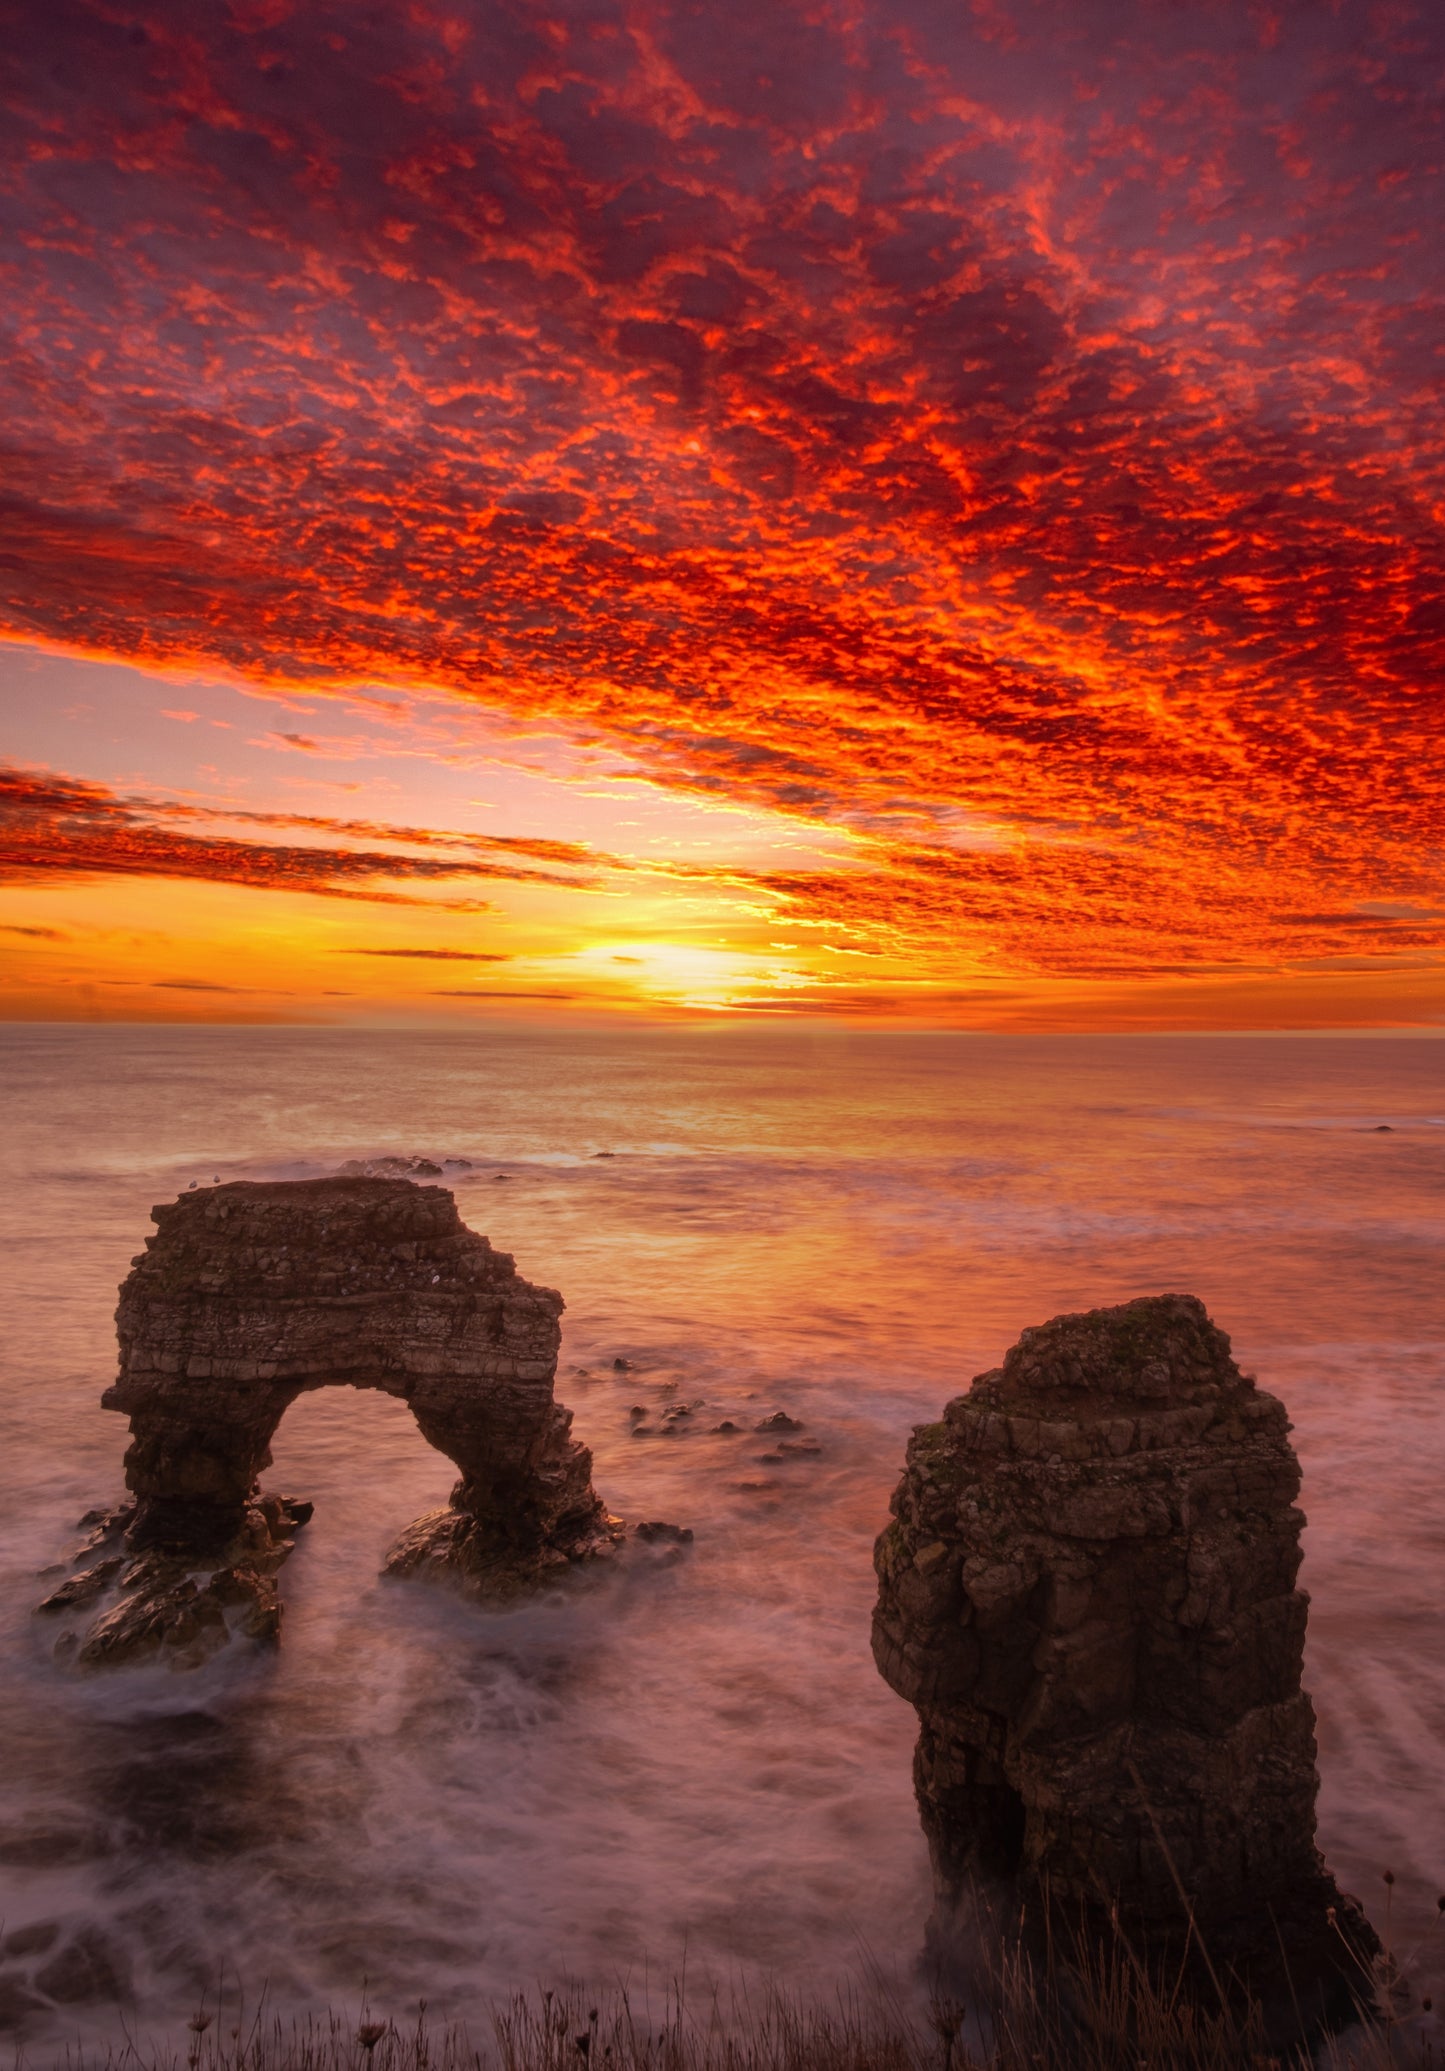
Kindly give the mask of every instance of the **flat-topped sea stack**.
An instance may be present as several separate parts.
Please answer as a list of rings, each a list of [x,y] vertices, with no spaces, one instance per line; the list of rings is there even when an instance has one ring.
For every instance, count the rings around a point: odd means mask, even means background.
[[[521,1279],[509,1257],[462,1223],[450,1191],[397,1179],[346,1177],[306,1182],[229,1184],[190,1192],[151,1211],[157,1230],[119,1292],[120,1372],[102,1402],[130,1417],[132,1439],[124,1464],[132,1505],[97,1523],[91,1550],[108,1556],[63,1583],[43,1609],[89,1614],[90,1630],[72,1635],[71,1650],[91,1664],[167,1652],[183,1666],[216,1650],[237,1630],[265,1639],[280,1623],[273,1576],[311,1506],[258,1493],[273,1433],[299,1393],[332,1383],[379,1390],[406,1400],[424,1438],[459,1466],[449,1507],[416,1521],[387,1557],[388,1572],[443,1580],[481,1603],[504,1604],[611,1550],[620,1532],[591,1487],[591,1454],[570,1436],[571,1414],[553,1400],[562,1297]]]
[[[1025,1917],[1124,1937],[1151,1958],[1182,1960],[1263,2002],[1273,2032],[1345,2021],[1369,1991],[1376,1940],[1356,1905],[1339,1893],[1315,1845],[1317,1777],[1313,1706],[1300,1685],[1307,1599],[1298,1588],[1300,1474],[1283,1405],[1237,1370],[1226,1338],[1194,1297],[1167,1295],[1070,1316],[1025,1332],[1003,1361],[914,1435],[878,1553],[874,1654],[883,1676],[920,1716],[914,1779],[936,1878],[935,1950],[944,1957],[976,1895],[1021,1907]]]

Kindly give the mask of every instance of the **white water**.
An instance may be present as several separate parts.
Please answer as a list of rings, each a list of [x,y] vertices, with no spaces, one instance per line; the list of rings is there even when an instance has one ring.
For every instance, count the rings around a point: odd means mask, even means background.
[[[490,1997],[539,1982],[769,1972],[822,1992],[869,1960],[907,1972],[929,1902],[908,1772],[914,1722],[870,1664],[871,1550],[913,1421],[933,1415],[1031,1321],[1164,1288],[1201,1294],[1247,1366],[1288,1401],[1305,1470],[1310,1683],[1321,1721],[1321,1837],[1334,1867],[1383,1922],[1383,1868],[1394,1870],[1392,1939],[1440,1969],[1434,1895],[1445,1888],[1444,1396],[1445,1049],[1435,1040],[888,1037],[763,1031],[453,1034],[12,1027],[3,1031],[0,1611],[0,2004],[49,1957],[2,1955],[5,1936],[41,1922],[101,1934],[135,2030],[183,2017],[225,1977],[281,2006],[332,2002],[474,2019]],[[452,1479],[394,1401],[337,1388],[298,1402],[281,1429],[269,1485],[315,1498],[318,1513],[283,1575],[287,1632],[276,1659],[79,1680],[49,1662],[35,1570],[73,1545],[80,1512],[117,1494],[124,1425],[97,1405],[113,1369],[113,1295],[159,1201],[199,1179],[306,1176],[388,1150],[474,1158],[455,1186],[463,1216],[568,1300],[559,1383],[613,1509],[693,1525],[690,1557],[571,1605],[497,1619],[375,1578],[382,1550]],[[780,1405],[805,1422],[822,1455],[766,1464],[767,1440],[707,1435],[726,1416],[748,1427]],[[115,1995],[32,2016],[29,2045],[117,2030]],[[691,1436],[631,1438],[629,1406],[703,1399]]]

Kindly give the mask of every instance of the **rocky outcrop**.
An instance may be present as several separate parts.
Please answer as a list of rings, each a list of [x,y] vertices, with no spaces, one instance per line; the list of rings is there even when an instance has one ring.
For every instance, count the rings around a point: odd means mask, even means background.
[[[1368,1989],[1377,1943],[1355,1904],[1339,1893],[1315,1845],[1316,1756],[1312,1705],[1300,1685],[1307,1599],[1298,1588],[1300,1476],[1283,1405],[1237,1370],[1226,1338],[1193,1297],[1165,1296],[1061,1318],[1025,1332],[1003,1362],[913,1434],[890,1525],[878,1541],[874,1654],[883,1676],[920,1716],[914,1779],[940,1900],[932,1933],[942,1952],[979,1887],[1011,1896],[1034,1921],[1065,1915],[1076,1929],[1122,1931],[1133,1948],[1186,1963],[1260,1999],[1275,2030],[1343,2020]]]
[[[446,1171],[470,1171],[473,1162],[463,1157],[448,1156],[439,1161],[421,1154],[384,1154],[369,1158],[349,1160],[337,1169],[337,1177],[403,1178],[414,1180],[443,1177]]]
[[[270,1441],[288,1405],[303,1391],[335,1383],[378,1389],[406,1400],[424,1437],[460,1468],[449,1506],[410,1527],[387,1560],[390,1572],[442,1580],[479,1601],[499,1605],[610,1552],[621,1532],[591,1488],[591,1454],[570,1436],[571,1414],[553,1400],[562,1298],[519,1277],[511,1259],[463,1224],[448,1190],[382,1177],[267,1184],[236,1183],[191,1191],[151,1212],[158,1229],[120,1291],[120,1374],[102,1402],[130,1417],[132,1437],[125,1464],[131,1510],[101,1523],[77,1556],[77,1570],[42,1607],[68,1619],[61,1647],[89,1665],[164,1654],[182,1666],[205,1658],[237,1634],[265,1641],[280,1629],[274,1576],[308,1507],[259,1495],[258,1477],[270,1463]]]
[[[60,1620],[53,1651],[58,1659],[86,1668],[142,1665],[161,1660],[175,1668],[197,1668],[236,1638],[269,1645],[279,1638],[282,1612],[275,1575],[294,1546],[294,1533],[310,1520],[311,1504],[259,1492],[247,1505],[232,1541],[201,1553],[181,1545],[159,1546],[133,1557],[127,1553],[127,1535],[138,1514],[133,1504],[82,1521],[94,1527],[71,1561],[72,1573],[37,1606],[37,1615]]]

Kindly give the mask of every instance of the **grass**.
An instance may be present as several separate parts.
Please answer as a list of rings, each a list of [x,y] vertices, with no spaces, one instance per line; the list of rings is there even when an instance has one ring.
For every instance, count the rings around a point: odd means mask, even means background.
[[[661,1987],[620,1985],[599,1995],[577,1986],[518,1995],[492,2008],[480,2031],[429,2022],[425,2007],[401,2025],[364,2001],[359,2014],[279,2015],[262,1999],[249,2015],[237,1984],[222,1980],[178,2034],[64,2047],[33,2057],[17,2042],[15,2071],[282,2071],[1445,2071],[1445,2027],[1435,2014],[1427,1978],[1445,1954],[1445,1895],[1409,1948],[1395,1946],[1395,1877],[1386,1870],[1380,1955],[1371,1969],[1348,1955],[1359,1974],[1355,2024],[1308,2047],[1270,2041],[1263,2013],[1227,1974],[1222,1981],[1195,1931],[1172,1973],[1146,1967],[1115,1920],[1107,1943],[1083,1933],[1026,1937],[1018,1921],[1006,1929],[983,1894],[974,1894],[971,1955],[948,1991],[917,1976],[901,1987],[862,1956],[854,1982],[824,2006],[775,1985],[702,1989],[682,1976]]]
[[[979,1970],[968,2000],[905,1995],[870,1975],[827,2006],[809,2004],[778,1988],[701,1994],[676,1981],[656,1999],[621,1987],[600,1997],[574,1990],[521,1995],[492,2011],[485,2033],[429,2024],[426,2013],[400,2027],[366,2005],[358,2017],[334,2013],[284,2020],[262,2009],[248,2020],[200,2010],[172,2042],[128,2041],[92,2051],[73,2045],[60,2060],[68,2071],[1305,2071],[1445,2071],[1428,1996],[1403,2013],[1400,1994],[1362,1977],[1361,2005],[1372,1995],[1382,2009],[1316,2049],[1282,2054],[1266,2041],[1259,2011],[1148,1978],[1121,1937],[1112,1950],[1082,1949],[1041,1969],[1019,1943],[1007,1945]]]

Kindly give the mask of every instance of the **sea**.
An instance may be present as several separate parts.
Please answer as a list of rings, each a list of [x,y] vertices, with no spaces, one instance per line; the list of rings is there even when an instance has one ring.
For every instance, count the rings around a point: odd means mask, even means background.
[[[1425,1990],[1445,1964],[1445,1272],[1445,1043],[1433,1037],[900,1035],[798,1025],[437,1030],[8,1025],[0,1033],[0,2010],[30,2053],[166,2035],[195,2014],[318,2009],[479,2026],[514,1991],[773,1985],[826,1999],[866,1978],[915,1978],[931,1891],[910,1784],[914,1715],[881,1681],[870,1658],[871,1557],[910,1434],[1036,1322],[1164,1290],[1201,1296],[1243,1365],[1287,1403],[1304,1472],[1307,1680],[1319,1715],[1321,1845]],[[32,1612],[85,1511],[119,1498],[125,1422],[99,1405],[114,1370],[114,1299],[157,1203],[216,1180],[306,1178],[386,1155],[468,1160],[445,1171],[464,1219],[567,1301],[558,1384],[612,1511],[692,1528],[683,1557],[626,1567],[601,1587],[499,1616],[377,1573],[393,1536],[447,1496],[454,1475],[393,1398],[336,1386],[299,1399],[280,1427],[267,1484],[317,1506],[283,1575],[284,1638],[274,1655],[223,1654],[202,1670],[78,1675],[51,1659],[52,1625]],[[803,1428],[789,1452],[755,1428],[780,1409]]]

